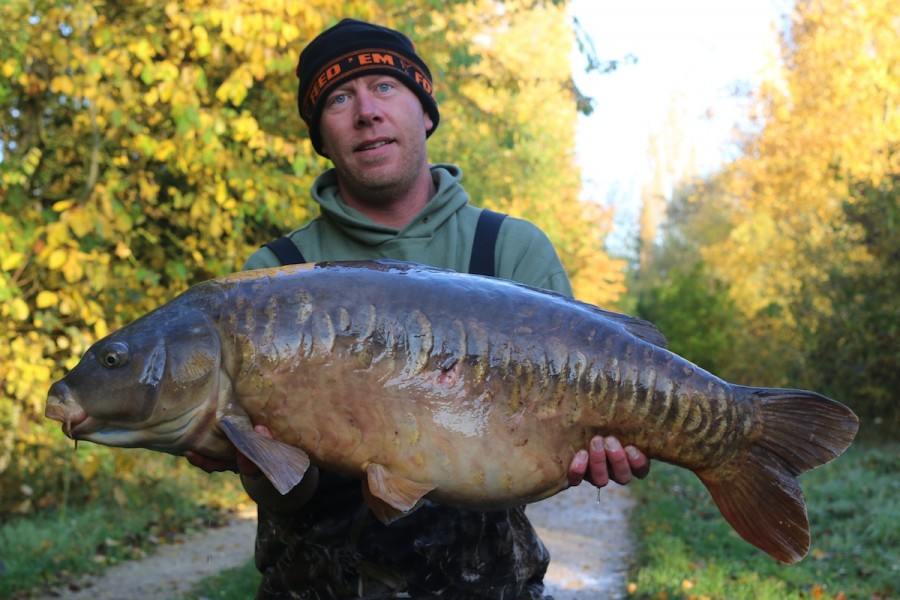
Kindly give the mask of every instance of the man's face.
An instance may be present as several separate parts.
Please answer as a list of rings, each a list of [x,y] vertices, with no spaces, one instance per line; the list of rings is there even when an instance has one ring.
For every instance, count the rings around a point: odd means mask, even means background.
[[[426,146],[426,134],[434,125],[416,95],[397,79],[388,75],[377,74],[358,77],[341,84],[328,94],[320,122],[323,151],[334,163],[342,186],[361,200],[372,202],[387,201],[405,191],[428,166]]]

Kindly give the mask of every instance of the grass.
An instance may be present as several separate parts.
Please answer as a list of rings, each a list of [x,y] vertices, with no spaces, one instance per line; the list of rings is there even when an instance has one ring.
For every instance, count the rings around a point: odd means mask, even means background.
[[[146,453],[147,462],[143,463],[143,474],[159,472],[152,481],[146,476],[131,484],[128,480],[107,483],[109,490],[98,501],[82,506],[67,506],[57,510],[15,518],[0,524],[0,598],[28,598],[47,588],[76,582],[85,575],[97,573],[109,566],[127,560],[142,558],[160,544],[172,542],[194,531],[222,523],[230,510],[248,502],[237,478],[230,474],[206,474],[174,457]]]
[[[743,541],[722,518],[705,489],[691,473],[668,465],[656,464],[648,481],[631,487],[638,503],[632,515],[632,526],[641,545],[629,575],[628,597],[641,599],[730,600],[868,599],[877,600],[896,597],[900,575],[900,444],[869,446],[855,444],[838,460],[801,477],[811,523],[812,545],[808,557],[793,566],[783,566]]]
[[[191,599],[214,600],[246,600],[254,597],[260,582],[260,575],[252,560],[242,566],[224,571],[217,575],[204,580],[196,587],[191,595]]]

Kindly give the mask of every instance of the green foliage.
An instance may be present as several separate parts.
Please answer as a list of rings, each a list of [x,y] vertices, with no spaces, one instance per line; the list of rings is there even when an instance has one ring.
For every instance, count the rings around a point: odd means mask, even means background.
[[[192,598],[215,600],[243,600],[254,597],[259,586],[260,576],[253,561],[250,561],[243,566],[227,570],[215,576],[206,579],[198,585],[190,596]]]
[[[655,324],[669,340],[669,349],[711,372],[719,374],[725,373],[732,364],[733,356],[731,352],[736,334],[734,330],[740,322],[738,313],[728,295],[727,287],[710,276],[706,267],[701,261],[692,266],[669,271],[661,283],[639,294],[637,305],[637,315]]]
[[[688,472],[666,465],[657,465],[651,477],[632,488],[639,503],[633,513],[633,528],[641,541],[639,554],[629,575],[629,598],[797,600],[804,598],[891,598],[897,593],[896,573],[900,560],[898,541],[900,534],[900,446],[867,447],[856,444],[834,462],[801,477],[811,522],[812,546],[808,557],[792,566],[781,565],[740,539],[721,517],[701,483]]]
[[[741,354],[735,350],[736,341],[741,335],[743,325],[742,316],[732,300],[728,284],[715,276],[702,257],[702,247],[722,240],[728,234],[727,211],[714,178],[706,182],[699,182],[692,188],[681,188],[669,205],[660,243],[647,253],[648,258],[644,268],[630,285],[630,296],[634,298],[636,314],[656,325],[669,340],[669,349],[719,376],[741,376],[735,366]]]
[[[873,429],[888,432],[900,430],[900,412],[896,406],[896,392],[900,386],[900,258],[900,176],[895,176],[875,186],[865,183],[859,185],[853,198],[843,204],[848,226],[856,226],[862,231],[857,245],[866,252],[869,260],[835,269],[819,291],[835,309],[822,320],[810,353],[810,363],[816,365],[824,390],[837,398],[850,398],[863,420],[864,430]]]

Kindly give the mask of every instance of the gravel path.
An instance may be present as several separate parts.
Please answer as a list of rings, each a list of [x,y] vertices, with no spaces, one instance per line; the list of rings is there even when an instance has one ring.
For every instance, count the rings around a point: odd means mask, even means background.
[[[39,600],[174,600],[185,597],[198,582],[223,570],[244,565],[252,556],[256,527],[255,510],[239,515],[231,522],[223,527],[211,529],[185,538],[179,542],[163,546],[144,559],[124,562],[109,568],[98,578],[87,578],[70,587],[57,590]],[[78,587],[74,592],[71,587]]]
[[[628,527],[628,516],[634,504],[626,487],[611,484],[598,493],[593,486],[583,484],[527,508],[526,512],[550,551],[552,559],[545,580],[545,586],[555,600],[619,600],[626,597],[626,576],[634,546]]]
[[[583,485],[528,507],[527,512],[553,557],[545,582],[555,600],[617,600],[625,597],[625,575],[633,545],[628,533],[627,519],[632,503],[626,488],[612,484],[598,495],[594,487]],[[254,513],[242,515],[224,527],[209,530],[187,538],[180,543],[165,546],[143,560],[126,562],[110,568],[99,578],[79,582],[77,591],[62,588],[40,600],[168,600],[184,599],[197,582],[222,570],[242,565],[252,558],[255,523]]]

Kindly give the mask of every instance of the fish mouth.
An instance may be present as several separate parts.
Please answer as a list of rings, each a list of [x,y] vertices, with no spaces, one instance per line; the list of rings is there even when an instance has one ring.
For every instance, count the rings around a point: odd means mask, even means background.
[[[45,417],[62,422],[62,430],[67,437],[74,439],[85,429],[90,427],[88,415],[78,403],[66,385],[58,381],[52,386],[48,396],[45,411]]]

